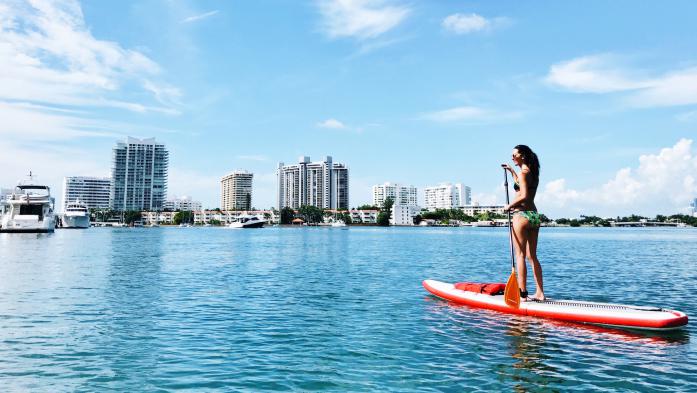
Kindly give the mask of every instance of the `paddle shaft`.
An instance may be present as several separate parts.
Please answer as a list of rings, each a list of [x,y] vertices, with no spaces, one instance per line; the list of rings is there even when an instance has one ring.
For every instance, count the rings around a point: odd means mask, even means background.
[[[512,227],[511,218],[511,214],[510,209],[507,211],[508,215],[509,239],[510,246],[510,250],[512,270],[513,272],[515,269],[514,259],[513,240]],[[504,167],[504,183],[506,194],[506,204],[509,205],[509,190],[507,178],[507,171]]]

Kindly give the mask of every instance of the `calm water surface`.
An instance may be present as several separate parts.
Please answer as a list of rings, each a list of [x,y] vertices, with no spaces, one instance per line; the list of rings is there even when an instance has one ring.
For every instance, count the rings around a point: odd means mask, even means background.
[[[670,307],[687,312],[694,321],[685,329],[671,334],[642,334],[506,315],[456,306],[429,296],[421,286],[422,279],[505,281],[510,273],[507,230],[483,228],[351,228],[347,230],[320,228],[266,228],[258,230],[232,230],[217,228],[174,228],[59,230],[52,234],[0,234],[0,386],[2,391],[270,391],[274,390],[379,391],[647,391],[697,391],[697,229],[543,228],[539,253],[545,272],[547,296]]]

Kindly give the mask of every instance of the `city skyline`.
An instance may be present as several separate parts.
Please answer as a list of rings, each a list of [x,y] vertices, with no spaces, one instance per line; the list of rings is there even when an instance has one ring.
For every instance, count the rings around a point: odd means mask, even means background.
[[[115,139],[154,137],[166,144],[170,152],[169,196],[186,194],[212,208],[220,202],[219,179],[232,168],[245,168],[255,174],[255,206],[266,208],[276,204],[275,161],[303,155],[338,157],[351,168],[351,207],[371,202],[371,185],[391,181],[420,188],[457,179],[472,187],[472,199],[483,204],[504,203],[500,163],[509,162],[512,146],[523,142],[540,154],[542,169],[537,207],[548,216],[651,214],[686,213],[697,194],[697,66],[693,2],[679,1],[667,8],[655,3],[636,8],[632,2],[537,5],[511,2],[415,3],[404,1],[311,1],[300,3],[259,2],[211,4],[159,1],[106,3],[93,0],[0,4],[0,98],[1,186],[12,187],[31,170],[60,198],[63,176],[109,176],[109,161],[104,159]]]

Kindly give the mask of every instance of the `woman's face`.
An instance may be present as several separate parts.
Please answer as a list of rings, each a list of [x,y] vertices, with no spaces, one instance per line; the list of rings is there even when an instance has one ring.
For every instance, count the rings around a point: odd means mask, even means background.
[[[512,160],[516,166],[521,166],[523,162],[522,156],[518,151],[517,149],[513,149],[512,154]]]

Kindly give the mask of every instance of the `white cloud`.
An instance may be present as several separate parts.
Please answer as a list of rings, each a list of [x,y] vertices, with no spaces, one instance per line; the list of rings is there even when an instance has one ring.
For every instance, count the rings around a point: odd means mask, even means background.
[[[156,112],[173,114],[178,112],[172,106],[180,94],[176,88],[159,84],[151,79],[160,73],[160,66],[140,52],[123,48],[118,43],[96,39],[87,28],[79,3],[69,0],[47,2],[49,1],[32,0],[27,2],[21,1],[0,5],[0,98],[9,103],[16,101],[46,105],[119,108],[141,113]],[[153,94],[162,106],[122,101],[118,96],[122,88],[135,82]]]
[[[0,135],[7,139],[27,141],[50,141],[63,140],[81,137],[102,136],[115,136],[108,132],[96,131],[92,129],[93,122],[87,119],[48,108],[25,103],[9,103],[0,101]],[[4,155],[12,154],[12,151],[5,151]]]
[[[679,121],[684,122],[691,122],[697,120],[697,110],[693,111],[691,111],[683,113],[676,115],[676,119]]]
[[[475,13],[469,14],[463,14],[457,13],[448,16],[443,20],[441,24],[444,29],[455,34],[465,34],[485,30],[490,28],[492,24],[489,20]]]
[[[448,122],[456,122],[466,120],[481,119],[489,113],[487,110],[478,107],[470,106],[462,106],[444,110],[436,111],[425,114],[423,118],[437,122],[445,123]]]
[[[182,95],[181,91],[177,88],[172,86],[161,84],[156,84],[149,80],[145,80],[143,83],[143,88],[148,91],[149,91],[154,95],[158,102],[164,105],[170,106],[174,104],[180,104],[179,99]]]
[[[182,23],[189,23],[202,20],[203,19],[216,15],[219,11],[218,10],[214,10],[208,12],[197,15],[190,16],[182,20]]]
[[[441,23],[442,28],[447,32],[459,35],[481,32],[489,32],[495,29],[507,26],[511,23],[511,19],[504,17],[486,18],[475,13],[468,14],[456,13],[445,17]]]
[[[349,59],[367,55],[391,46],[399,44],[409,40],[411,37],[404,36],[404,37],[393,38],[387,39],[378,39],[367,41],[362,42],[356,52],[349,56]]]
[[[668,73],[650,81],[650,85],[629,98],[629,103],[633,105],[643,107],[666,106],[692,105],[697,104],[697,68],[689,68],[687,69],[679,70]]]
[[[651,215],[684,212],[690,201],[697,196],[697,153],[692,150],[693,140],[681,139],[674,146],[662,149],[658,154],[643,155],[639,157],[639,166],[635,168],[623,168],[617,171],[616,176],[601,185],[583,190],[577,190],[567,187],[567,179],[558,179],[548,182],[541,191],[537,201],[540,211],[567,216],[571,213],[593,215],[623,215],[633,213]]]
[[[317,123],[317,127],[323,128],[334,129],[344,129],[347,127],[343,123],[335,119],[331,118],[324,121]]]
[[[18,0],[0,3],[0,120],[0,185],[7,186],[14,184],[18,177],[32,169],[39,175],[41,180],[54,187],[54,193],[59,197],[62,177],[66,175],[108,174],[109,162],[104,160],[103,153],[94,153],[90,150],[82,151],[74,147],[72,140],[91,137],[118,138],[123,128],[93,114],[96,107],[119,108],[138,113],[179,113],[173,105],[180,94],[176,88],[159,83],[160,66],[141,52],[124,48],[116,42],[101,40],[93,36],[86,23],[79,2],[72,0]],[[153,97],[145,102],[133,102],[122,98],[126,89],[136,86],[136,92],[150,91]]]
[[[385,0],[318,0],[317,5],[323,18],[322,25],[324,32],[331,38],[351,38],[364,39],[375,38],[396,27],[410,14],[411,10],[407,6],[389,5]]]
[[[634,107],[651,107],[689,105],[697,104],[697,68],[687,68],[673,71],[660,75],[648,76],[645,72],[624,67],[619,64],[616,56],[608,55],[595,55],[582,57],[552,65],[545,81],[550,84],[576,93],[603,93],[626,92],[625,103]]]
[[[548,83],[576,92],[593,93],[605,93],[638,89],[648,87],[648,83],[645,81],[632,80],[626,71],[617,68],[614,64],[611,56],[603,55],[598,56],[586,56],[552,65],[546,79]]]

